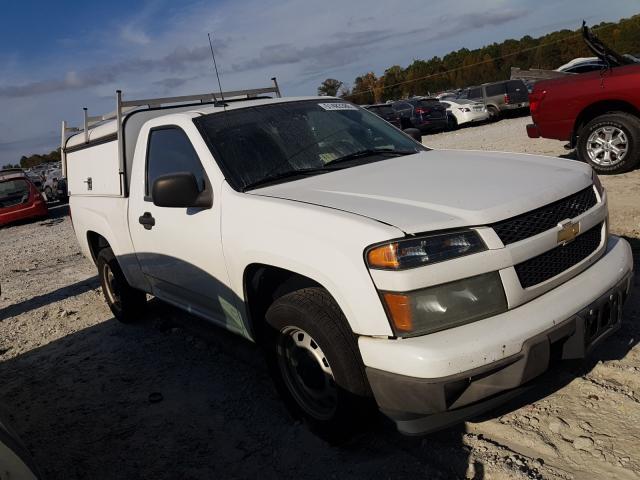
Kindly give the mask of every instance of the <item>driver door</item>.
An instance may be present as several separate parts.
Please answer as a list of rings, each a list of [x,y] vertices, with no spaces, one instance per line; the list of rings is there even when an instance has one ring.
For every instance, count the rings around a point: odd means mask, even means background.
[[[200,191],[213,188],[208,174],[187,134],[181,127],[171,125],[149,128],[146,145],[138,143],[135,159],[141,159],[138,153],[146,154],[144,160],[135,162],[131,182],[132,190],[129,202],[129,225],[136,256],[155,296],[219,323],[232,330],[244,330],[235,308],[236,302],[230,289],[223,256],[220,229],[220,204],[214,192],[213,206],[209,208],[183,208],[161,207],[154,204],[152,196],[153,182],[160,176],[175,173],[192,173],[196,178]]]

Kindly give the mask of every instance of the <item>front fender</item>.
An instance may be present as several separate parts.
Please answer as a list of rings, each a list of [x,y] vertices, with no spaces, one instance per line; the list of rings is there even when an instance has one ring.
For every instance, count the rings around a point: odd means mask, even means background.
[[[231,287],[239,298],[245,299],[243,283],[245,269],[249,265],[257,263],[285,269],[307,277],[321,285],[331,294],[342,310],[354,333],[363,335],[386,336],[393,335],[385,312],[364,260],[364,250],[368,245],[400,236],[402,232],[395,228],[367,218],[329,208],[292,201],[234,192],[228,186],[223,197],[222,233],[224,254],[229,273]]]

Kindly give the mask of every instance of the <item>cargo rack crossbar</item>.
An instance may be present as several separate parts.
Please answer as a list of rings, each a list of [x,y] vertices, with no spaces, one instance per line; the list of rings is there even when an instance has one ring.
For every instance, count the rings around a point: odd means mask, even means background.
[[[199,103],[203,104],[216,103],[231,99],[236,100],[240,97],[244,97],[248,100],[256,98],[260,95],[273,93],[278,98],[282,98],[276,77],[271,78],[273,85],[268,87],[243,90],[236,90],[216,93],[212,92],[201,94],[170,97],[164,97],[133,100],[122,100],[122,90],[116,90],[116,111],[101,115],[89,116],[87,107],[83,108],[83,127],[70,127],[66,121],[62,121],[61,134],[61,147],[62,173],[63,177],[67,177],[67,167],[65,146],[69,133],[84,133],[84,142],[89,143],[89,130],[106,121],[116,120],[116,133],[118,144],[119,170],[121,181],[121,190],[124,196],[127,188],[124,181],[125,167],[123,132],[123,121],[126,115],[135,110],[145,107],[152,109],[178,107],[182,104]]]

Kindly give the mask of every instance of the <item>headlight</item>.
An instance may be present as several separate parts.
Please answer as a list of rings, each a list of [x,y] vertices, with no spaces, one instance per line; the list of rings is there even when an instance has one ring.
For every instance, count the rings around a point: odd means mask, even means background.
[[[495,272],[485,274],[406,293],[384,292],[382,296],[389,320],[396,335],[403,337],[427,334],[469,323],[505,312],[507,308],[506,298],[499,274]]]
[[[601,183],[599,178],[595,170],[592,170],[592,178],[593,184],[595,187],[601,199],[602,199],[604,194],[605,190]]]
[[[470,230],[458,232],[434,235],[400,240],[386,244],[370,247],[366,253],[366,258],[368,266],[375,269],[384,269],[399,270],[417,267],[447,260],[483,251],[488,249],[476,231]]]

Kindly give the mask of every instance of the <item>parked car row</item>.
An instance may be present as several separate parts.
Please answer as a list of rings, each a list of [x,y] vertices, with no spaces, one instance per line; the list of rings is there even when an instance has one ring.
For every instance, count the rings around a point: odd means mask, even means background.
[[[25,172],[33,183],[36,185],[47,201],[59,201],[66,202],[68,198],[67,183],[66,178],[63,177],[60,162],[40,165],[29,169],[25,169]]]
[[[508,112],[528,112],[529,105],[528,90],[524,82],[520,80],[507,80],[480,85],[445,93],[436,98],[428,97],[415,97],[386,103],[364,106],[369,110],[396,126],[404,130],[411,128],[418,129],[422,134],[454,129],[463,125],[496,120]]]
[[[520,112],[528,110],[529,106],[528,89],[522,80],[509,80],[489,83],[478,86],[471,87],[464,89],[457,98],[466,99],[482,103],[486,106],[490,119],[495,120],[501,116],[508,112]]]

